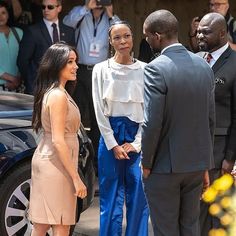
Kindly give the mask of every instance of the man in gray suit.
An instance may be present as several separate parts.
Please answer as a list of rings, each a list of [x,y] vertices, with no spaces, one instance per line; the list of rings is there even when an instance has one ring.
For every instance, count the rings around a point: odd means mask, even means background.
[[[172,13],[166,10],[160,10],[154,12],[148,16],[144,23],[143,30],[147,41],[155,52],[161,52],[160,56],[155,59],[145,67],[144,104],[144,122],[142,130],[142,150],[143,156],[142,163],[145,189],[150,207],[151,217],[155,236],[199,236],[199,223],[200,199],[204,181],[205,188],[208,185],[207,170],[213,168],[213,138],[215,119],[214,86],[214,76],[212,71],[208,64],[200,57],[186,50],[178,41],[178,21]]]
[[[222,174],[231,172],[235,162],[236,156],[236,68],[235,70],[236,62],[236,52],[232,50],[228,42],[226,21],[223,16],[217,13],[209,13],[203,17],[199,24],[197,32],[198,45],[200,50],[207,52],[202,55],[207,59],[215,75],[215,94],[216,116],[216,122],[214,150],[214,154],[215,168],[209,172],[211,183]],[[219,221],[208,214],[208,205],[202,202],[201,207],[201,215],[200,219],[201,227],[201,236],[207,236],[210,229],[219,227]]]

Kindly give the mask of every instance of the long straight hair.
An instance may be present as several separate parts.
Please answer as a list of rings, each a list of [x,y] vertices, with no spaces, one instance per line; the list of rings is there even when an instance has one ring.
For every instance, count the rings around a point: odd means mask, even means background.
[[[34,105],[33,110],[32,125],[33,129],[37,132],[42,128],[41,116],[42,104],[45,93],[51,89],[59,86],[59,79],[60,73],[67,63],[69,58],[69,54],[71,51],[75,51],[78,60],[78,54],[74,48],[64,43],[56,43],[49,47],[43,56],[39,66],[37,74],[36,81],[34,96]],[[76,81],[68,81],[66,84],[66,89],[70,95],[72,94]]]

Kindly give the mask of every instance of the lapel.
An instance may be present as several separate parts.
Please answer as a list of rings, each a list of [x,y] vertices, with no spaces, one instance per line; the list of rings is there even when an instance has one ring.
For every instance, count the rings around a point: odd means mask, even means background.
[[[66,43],[66,38],[65,35],[66,37],[65,28],[63,24],[63,22],[62,24],[59,20],[60,37],[60,41],[65,41]]]
[[[230,55],[232,51],[232,48],[231,50],[230,45],[225,51],[218,59],[213,66],[212,69],[214,73],[215,74],[227,61],[227,59]]]
[[[46,40],[49,46],[53,45],[52,44],[52,40],[49,33],[47,28],[44,22],[45,21],[42,21],[38,24],[40,24],[40,29],[43,36]]]

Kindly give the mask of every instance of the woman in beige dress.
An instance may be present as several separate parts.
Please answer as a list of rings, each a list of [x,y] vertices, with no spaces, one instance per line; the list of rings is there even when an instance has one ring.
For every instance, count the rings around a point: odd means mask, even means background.
[[[84,198],[87,194],[86,188],[78,174],[77,169],[79,146],[77,135],[80,123],[80,114],[78,108],[64,87],[71,85],[76,80],[77,62],[78,58],[75,49],[65,44],[59,43],[51,46],[46,52],[43,57],[39,67],[36,85],[34,107],[32,125],[36,132],[42,131],[42,138],[34,154],[32,161],[32,181],[30,197],[29,217],[33,224],[32,236],[45,236],[47,231],[52,225],[53,235],[63,236],[69,234],[70,225],[75,224],[76,202],[76,197]]]

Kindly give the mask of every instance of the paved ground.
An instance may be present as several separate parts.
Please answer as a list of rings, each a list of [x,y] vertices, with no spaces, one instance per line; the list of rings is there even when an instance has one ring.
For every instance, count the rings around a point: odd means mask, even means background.
[[[98,236],[99,228],[99,198],[97,197],[95,197],[93,204],[85,212],[81,214],[81,217],[79,222],[76,226],[73,236]],[[150,222],[149,223],[149,236],[153,236],[152,228]],[[125,226],[125,220],[123,223],[123,230]]]

